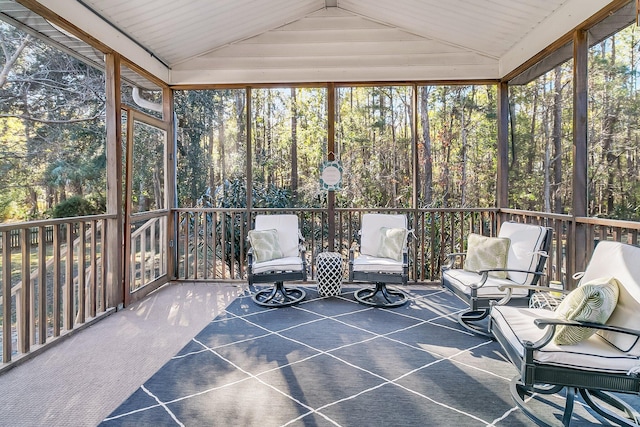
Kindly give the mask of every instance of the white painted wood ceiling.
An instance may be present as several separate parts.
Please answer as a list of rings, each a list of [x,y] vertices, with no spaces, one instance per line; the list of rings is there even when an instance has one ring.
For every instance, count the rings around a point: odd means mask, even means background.
[[[610,1],[600,0],[38,0],[45,7],[108,45],[170,84],[278,83],[311,82],[494,79],[500,78],[605,7]]]

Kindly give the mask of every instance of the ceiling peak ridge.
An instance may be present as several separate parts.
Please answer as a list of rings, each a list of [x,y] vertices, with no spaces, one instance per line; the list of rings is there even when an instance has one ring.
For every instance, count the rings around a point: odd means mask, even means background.
[[[476,54],[480,56],[495,60],[499,60],[499,57],[477,49],[475,49],[445,40],[439,37],[410,30],[410,29],[399,27],[398,25],[365,15],[343,7],[339,7],[340,10],[345,11],[353,15],[387,27],[395,29],[403,32],[409,34],[423,38],[427,40],[431,40],[438,43],[468,52]]]

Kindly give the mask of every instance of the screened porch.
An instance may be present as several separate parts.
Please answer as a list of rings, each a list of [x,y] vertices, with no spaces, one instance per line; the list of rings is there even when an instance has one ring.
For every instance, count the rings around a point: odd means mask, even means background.
[[[216,300],[192,325],[195,329],[229,302],[246,286],[247,235],[258,213],[290,213],[298,215],[311,269],[307,286],[315,282],[315,257],[323,251],[340,252],[345,259],[357,236],[363,213],[405,213],[413,236],[409,239],[410,287],[437,287],[446,254],[465,250],[469,232],[494,236],[504,220],[540,224],[555,230],[543,281],[561,281],[568,290],[575,286],[574,273],[583,271],[598,240],[613,240],[638,245],[640,184],[636,97],[636,2],[561,0],[475,4],[407,1],[323,0],[248,2],[226,7],[215,2],[176,6],[169,1],[134,0],[129,2],[0,0],[0,20],[101,72],[104,84],[101,130],[104,141],[105,210],[100,214],[0,223],[2,334],[2,373],[16,367],[110,315],[156,298],[159,287],[213,284],[221,289],[203,294]],[[322,188],[321,169],[334,161],[343,168],[339,187]]]

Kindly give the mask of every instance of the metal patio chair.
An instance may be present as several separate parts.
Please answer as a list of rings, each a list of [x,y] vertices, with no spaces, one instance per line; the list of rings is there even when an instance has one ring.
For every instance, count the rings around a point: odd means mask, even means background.
[[[500,227],[498,238],[508,239],[505,268],[487,268],[473,271],[463,268],[454,268],[455,263],[465,260],[467,253],[455,253],[447,255],[448,263],[442,267],[442,286],[451,292],[468,305],[467,309],[458,316],[459,323],[468,330],[479,335],[490,336],[486,328],[486,320],[489,313],[491,301],[498,301],[498,304],[506,304],[524,306],[528,305],[529,299],[535,290],[546,261],[554,230],[543,226],[511,222],[505,222]],[[494,277],[495,273],[502,273],[502,277]]]
[[[355,292],[354,296],[357,301],[364,304],[377,307],[399,307],[408,301],[407,294],[397,289],[386,288],[388,283],[407,285],[408,278],[408,257],[407,240],[409,231],[407,227],[407,219],[405,215],[376,214],[363,214],[362,219],[358,256],[356,256],[356,248],[351,248],[349,258],[349,281],[361,281],[374,283],[375,287],[361,289]]]
[[[304,243],[298,227],[298,215],[256,215],[254,229],[249,232],[249,239],[251,246],[248,252],[248,281],[250,286],[259,283],[274,283],[273,287],[256,291],[251,298],[256,304],[267,307],[282,307],[292,305],[304,299],[306,293],[302,288],[284,286],[284,281],[307,280],[307,267]]]
[[[564,308],[576,318],[557,315],[565,302],[576,303],[570,293],[555,311],[539,308],[496,306],[491,309],[490,329],[496,339],[519,372],[511,381],[511,395],[522,411],[539,425],[557,424],[559,417],[565,427],[571,424],[575,395],[580,394],[587,405],[604,418],[619,425],[639,426],[640,416],[635,409],[611,392],[640,395],[640,252],[640,247],[615,242],[603,241],[598,244],[575,292],[583,300],[573,306]],[[531,406],[532,395],[546,395],[559,393],[564,388],[566,392],[566,403],[562,414],[550,417],[551,410],[534,411]],[[614,281],[618,301],[606,302],[604,298],[596,298],[601,292],[597,286],[611,287]],[[584,334],[568,344],[557,337],[568,326],[580,326],[574,333]],[[603,324],[590,319],[595,311],[609,303],[611,314]],[[578,313],[576,307],[587,304],[591,307]]]

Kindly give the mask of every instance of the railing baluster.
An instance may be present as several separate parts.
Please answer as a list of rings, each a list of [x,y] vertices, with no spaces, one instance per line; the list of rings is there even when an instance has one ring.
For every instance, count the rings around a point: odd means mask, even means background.
[[[37,304],[38,311],[37,320],[38,324],[37,335],[37,344],[43,344],[46,342],[47,332],[46,309],[46,288],[47,290],[46,281],[46,249],[47,245],[45,235],[47,227],[41,226],[38,229],[38,263],[37,294],[38,301]]]
[[[32,309],[30,270],[30,250],[31,246],[30,231],[29,227],[21,230],[22,248],[22,252],[21,263],[22,261],[21,278],[22,284],[20,290],[19,298],[16,302],[19,310],[17,314],[18,324],[18,350],[23,353],[27,353],[30,348],[31,339]]]
[[[439,246],[436,242],[436,224],[437,216],[435,212],[430,212],[428,221],[429,227],[429,239],[430,245],[429,249],[430,253],[429,258],[429,276],[432,280],[434,276],[434,270],[436,263],[436,256],[440,257],[440,253],[445,252]]]
[[[66,269],[64,285],[64,298],[63,302],[64,320],[64,328],[68,331],[73,330],[73,322],[74,306],[73,302],[74,292],[73,267],[74,262],[73,257],[73,223],[67,223],[66,230]]]
[[[183,250],[184,252],[183,271],[184,279],[188,279],[190,277],[189,273],[190,257],[190,249],[191,245],[190,238],[191,225],[190,227],[191,218],[195,217],[195,213],[190,212],[184,214],[184,246]]]
[[[246,253],[245,244],[246,241],[244,237],[247,233],[245,220],[245,214],[240,213],[240,222],[241,226],[240,239],[240,252],[239,279],[245,278],[244,277],[245,253]],[[215,252],[214,255],[215,257]]]
[[[229,216],[229,224],[231,224],[231,230],[229,230],[229,236],[232,238],[230,243],[231,249],[228,253],[231,255],[231,259],[229,259],[229,278],[231,279],[235,278],[236,264],[235,266],[236,258],[236,238],[235,233],[236,229],[235,224],[235,218],[236,214],[230,211]]]
[[[12,301],[11,290],[12,286],[11,279],[11,274],[12,270],[11,263],[11,233],[5,230],[2,234],[2,304],[3,310],[2,325],[3,336],[2,355],[2,359],[3,363],[7,363],[11,361],[12,347],[12,330],[11,313]]]
[[[53,336],[57,338],[60,334],[61,318],[61,302],[60,297],[62,285],[61,282],[61,261],[62,263],[61,254],[61,224],[54,224],[53,251],[53,264],[54,268],[53,275],[53,305],[52,309],[53,329]]]
[[[100,284],[100,298],[99,311],[103,313],[106,309],[106,305],[107,285],[106,279],[107,273],[107,263],[105,260],[105,256],[108,252],[107,251],[107,240],[105,237],[107,234],[107,221],[103,219],[100,223],[101,224],[100,231],[100,247],[101,251],[100,258],[101,271]]]
[[[97,225],[96,221],[91,221],[90,226],[91,239],[90,248],[90,270],[89,293],[89,317],[96,317],[97,282]]]
[[[226,227],[227,219],[227,213],[222,213],[221,228],[222,251],[221,252],[222,256],[221,257],[221,277],[224,278],[226,277],[226,262],[227,256],[226,252],[227,242],[227,225]]]
[[[81,324],[85,322],[86,304],[86,288],[85,290],[86,282],[85,278],[86,266],[86,245],[85,222],[83,221],[78,223],[79,227],[78,259],[77,263],[78,267],[77,279],[78,281],[77,302],[78,304],[76,322]]]
[[[213,248],[213,255],[212,272],[213,278],[217,278],[217,247],[218,237],[217,233],[218,213],[214,211],[213,216],[212,224]]]
[[[193,278],[198,280],[199,272],[199,251],[201,240],[200,234],[202,213],[201,212],[194,215],[194,230],[193,263]]]
[[[208,218],[208,213],[204,211],[203,236],[203,277],[205,280],[210,278],[211,276],[209,272],[209,261],[208,250],[210,243],[211,238],[209,232],[210,228]]]

